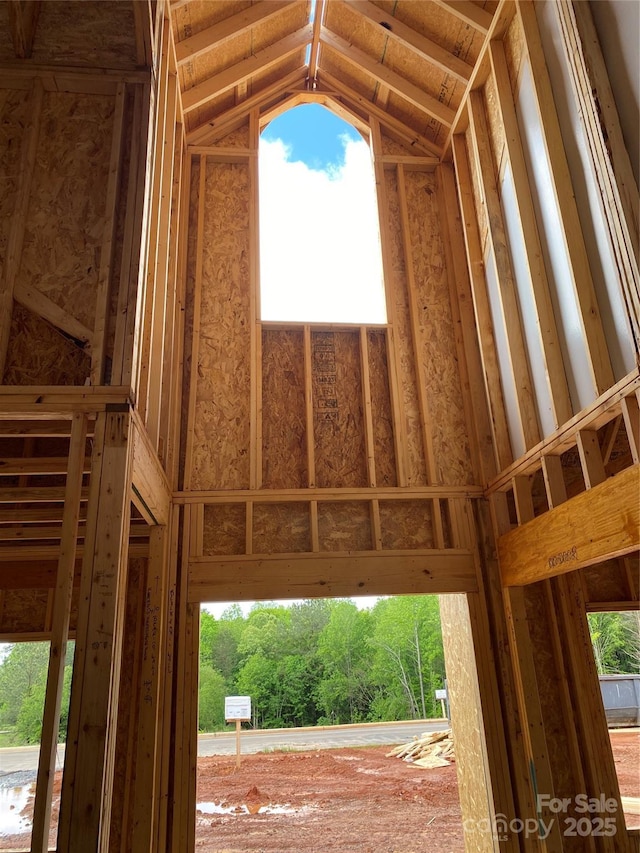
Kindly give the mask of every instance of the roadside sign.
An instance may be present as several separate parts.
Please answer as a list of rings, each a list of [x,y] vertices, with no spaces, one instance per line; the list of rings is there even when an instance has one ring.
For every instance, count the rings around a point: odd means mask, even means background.
[[[229,696],[225,698],[225,721],[251,721],[251,696]]]

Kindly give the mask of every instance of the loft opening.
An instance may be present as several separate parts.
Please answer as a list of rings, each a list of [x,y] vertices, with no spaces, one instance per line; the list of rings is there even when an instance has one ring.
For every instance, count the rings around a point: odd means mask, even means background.
[[[260,237],[260,316],[263,321],[380,324],[387,323],[375,182],[369,145],[354,127],[320,104],[306,103],[288,110],[272,120],[261,133],[259,157]]]

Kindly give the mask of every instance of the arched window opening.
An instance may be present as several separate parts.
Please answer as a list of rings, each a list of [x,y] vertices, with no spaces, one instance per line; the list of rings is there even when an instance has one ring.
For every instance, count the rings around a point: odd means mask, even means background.
[[[321,105],[305,104],[287,111],[272,121],[262,133],[259,152],[261,320],[288,322],[386,323],[386,313],[375,183],[369,146],[355,129]]]

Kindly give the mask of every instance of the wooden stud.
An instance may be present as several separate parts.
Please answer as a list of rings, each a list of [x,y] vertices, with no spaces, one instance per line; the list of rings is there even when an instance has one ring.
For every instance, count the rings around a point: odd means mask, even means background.
[[[632,456],[633,461],[636,465],[640,462],[640,407],[637,396],[633,395],[625,396],[621,401],[621,405],[628,441]]]
[[[495,85],[498,115],[504,129],[504,137],[507,154],[510,162],[516,201],[537,317],[537,327],[545,363],[545,372],[556,428],[569,419],[573,413],[563,362],[543,256],[521,138],[511,88],[504,44],[498,41],[490,41],[489,54]]]
[[[200,162],[196,250],[196,260],[195,279],[193,299],[193,323],[189,399],[187,419],[186,449],[184,483],[184,488],[188,490],[191,484],[194,435],[198,374],[202,280],[206,181],[206,157],[200,156]]]
[[[32,52],[37,23],[42,3],[38,0],[8,0],[7,7],[9,27],[16,57],[22,59],[31,59]]]
[[[580,430],[577,434],[577,444],[586,488],[589,489],[601,483],[606,479],[606,475],[598,439],[598,433],[594,430]]]
[[[532,482],[530,478],[525,476],[513,477],[512,483],[513,487],[513,493],[518,521],[517,523],[521,525],[531,520],[535,517],[532,495]]]
[[[503,222],[499,195],[496,186],[491,152],[489,146],[489,134],[483,98],[480,92],[474,90],[469,97],[469,114],[473,152],[482,195],[482,203],[486,207],[489,224],[488,236],[491,244],[504,330],[508,343],[510,363],[507,367],[512,371],[518,404],[518,420],[521,437],[526,450],[538,442],[540,438],[534,392],[522,330],[521,321],[507,238]]]
[[[304,362],[304,383],[306,435],[306,447],[308,479],[309,488],[315,488],[315,448],[313,400],[312,362],[311,339],[310,325],[305,324],[303,328]]]
[[[44,91],[41,79],[34,79],[32,91],[29,122],[22,145],[19,182],[11,225],[7,242],[3,273],[0,279],[0,383],[4,374],[8,347],[13,305],[14,290],[24,242],[27,214],[39,137]]]
[[[254,524],[253,525],[254,512],[253,514],[254,505],[253,501],[247,501],[245,508],[245,554],[249,555],[253,555],[253,530]]]
[[[372,488],[376,488],[375,444],[373,430],[372,404],[371,395],[367,329],[364,325],[360,330],[360,355],[363,398],[365,440],[367,463],[368,485]]]
[[[549,509],[553,509],[568,499],[563,473],[561,456],[552,454],[549,454],[542,457],[542,468],[546,491],[547,498]]]
[[[80,513],[80,498],[85,467],[86,417],[81,414],[73,417],[71,431],[65,497],[64,512],[60,537],[60,554],[58,561],[51,629],[51,637],[41,739],[36,786],[31,847],[32,853],[48,853],[49,832],[59,724],[73,584],[76,561],[76,550]]]
[[[495,474],[495,455],[493,446],[481,363],[475,330],[475,323],[465,251],[455,187],[455,178],[451,165],[442,163],[436,171],[440,208],[444,212],[442,239],[446,260],[446,268],[460,377],[465,420],[469,427],[469,444],[473,470],[475,479],[485,481]]]
[[[310,523],[311,541],[311,551],[314,553],[318,553],[320,549],[319,546],[318,517],[318,503],[315,499],[309,502]]]
[[[382,551],[383,547],[379,502],[376,498],[370,501],[370,511],[373,539],[373,546],[376,551]]]
[[[249,115],[249,130],[251,158],[249,162],[249,311],[250,337],[250,488],[259,488],[262,481],[262,330],[259,324],[260,312],[260,254],[259,231],[259,189],[258,156],[260,139],[259,112],[254,109]]]
[[[587,368],[593,381],[594,395],[601,394],[614,383],[614,378],[592,278],[576,203],[548,72],[541,43],[534,4],[526,0],[517,0],[516,5],[524,39],[523,44],[531,66],[531,76],[538,114],[552,178],[552,186],[554,190],[572,278],[572,284],[578,305],[587,351]]]
[[[123,620],[124,593],[126,582],[130,507],[129,494],[131,459],[130,445],[131,419],[126,412],[109,412],[99,415],[94,448],[94,460],[79,610],[76,651],[59,826],[58,846],[72,853],[89,850],[107,850],[118,697]]]
[[[125,104],[125,84],[119,83],[117,87],[114,110],[112,139],[107,190],[105,202],[105,224],[101,248],[96,299],[96,309],[93,332],[92,350],[91,382],[95,385],[104,384],[104,367],[111,281],[119,182],[122,157],[124,110]]]
[[[376,185],[384,282],[387,319],[388,325],[386,337],[388,372],[393,422],[394,444],[397,472],[397,481],[399,486],[407,486],[407,454],[406,431],[401,402],[401,383],[394,340],[395,306],[394,278],[388,218],[389,210],[385,182],[384,170],[378,159],[383,150],[380,124],[376,118],[370,116],[371,139]]]
[[[468,268],[479,344],[482,361],[487,400],[491,416],[490,421],[494,443],[497,467],[501,471],[513,459],[506,416],[493,324],[487,293],[482,252],[472,193],[472,187],[465,141],[461,135],[454,135],[452,144],[454,156],[458,191],[462,217]]]

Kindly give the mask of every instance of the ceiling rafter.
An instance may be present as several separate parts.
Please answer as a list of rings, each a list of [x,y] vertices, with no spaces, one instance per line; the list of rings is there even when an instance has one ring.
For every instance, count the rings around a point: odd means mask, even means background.
[[[474,68],[427,37],[422,35],[368,0],[342,0],[346,5],[360,16],[385,29],[387,36],[446,73],[451,75],[466,85]]]
[[[312,25],[308,24],[282,39],[189,89],[183,92],[183,109],[186,114],[231,89],[258,73],[265,71],[310,43],[312,36]]]
[[[248,31],[258,24],[265,23],[285,10],[295,5],[296,0],[261,0],[261,1],[195,34],[176,43],[176,56],[178,65],[184,64],[203,54],[218,48],[228,41]]]
[[[402,122],[391,115],[384,109],[375,104],[365,96],[358,93],[331,74],[320,68],[319,79],[321,84],[325,84],[339,94],[340,98],[347,102],[345,106],[350,102],[360,110],[370,116],[375,118],[404,142],[421,154],[431,154],[440,157],[442,153],[440,147]]]
[[[240,103],[226,110],[216,117],[193,129],[187,134],[188,145],[202,145],[213,138],[219,138],[234,129],[233,124],[237,122],[241,123],[253,108],[259,108],[280,96],[284,96],[293,86],[303,84],[307,74],[307,65],[301,65],[293,71],[279,80],[255,93]]]
[[[493,16],[488,12],[469,0],[432,0],[435,4],[456,16],[465,23],[473,27],[486,36],[492,24]]]
[[[375,80],[384,85],[425,113],[447,127],[451,127],[456,113],[450,108],[425,92],[417,86],[374,59],[325,27],[323,27],[321,33],[321,42],[337,53],[348,62],[369,74]]]
[[[321,27],[323,26],[326,13],[327,0],[317,0],[315,15],[313,23],[313,33],[309,63],[309,79],[312,83],[316,80],[319,61],[320,49],[320,37]]]

